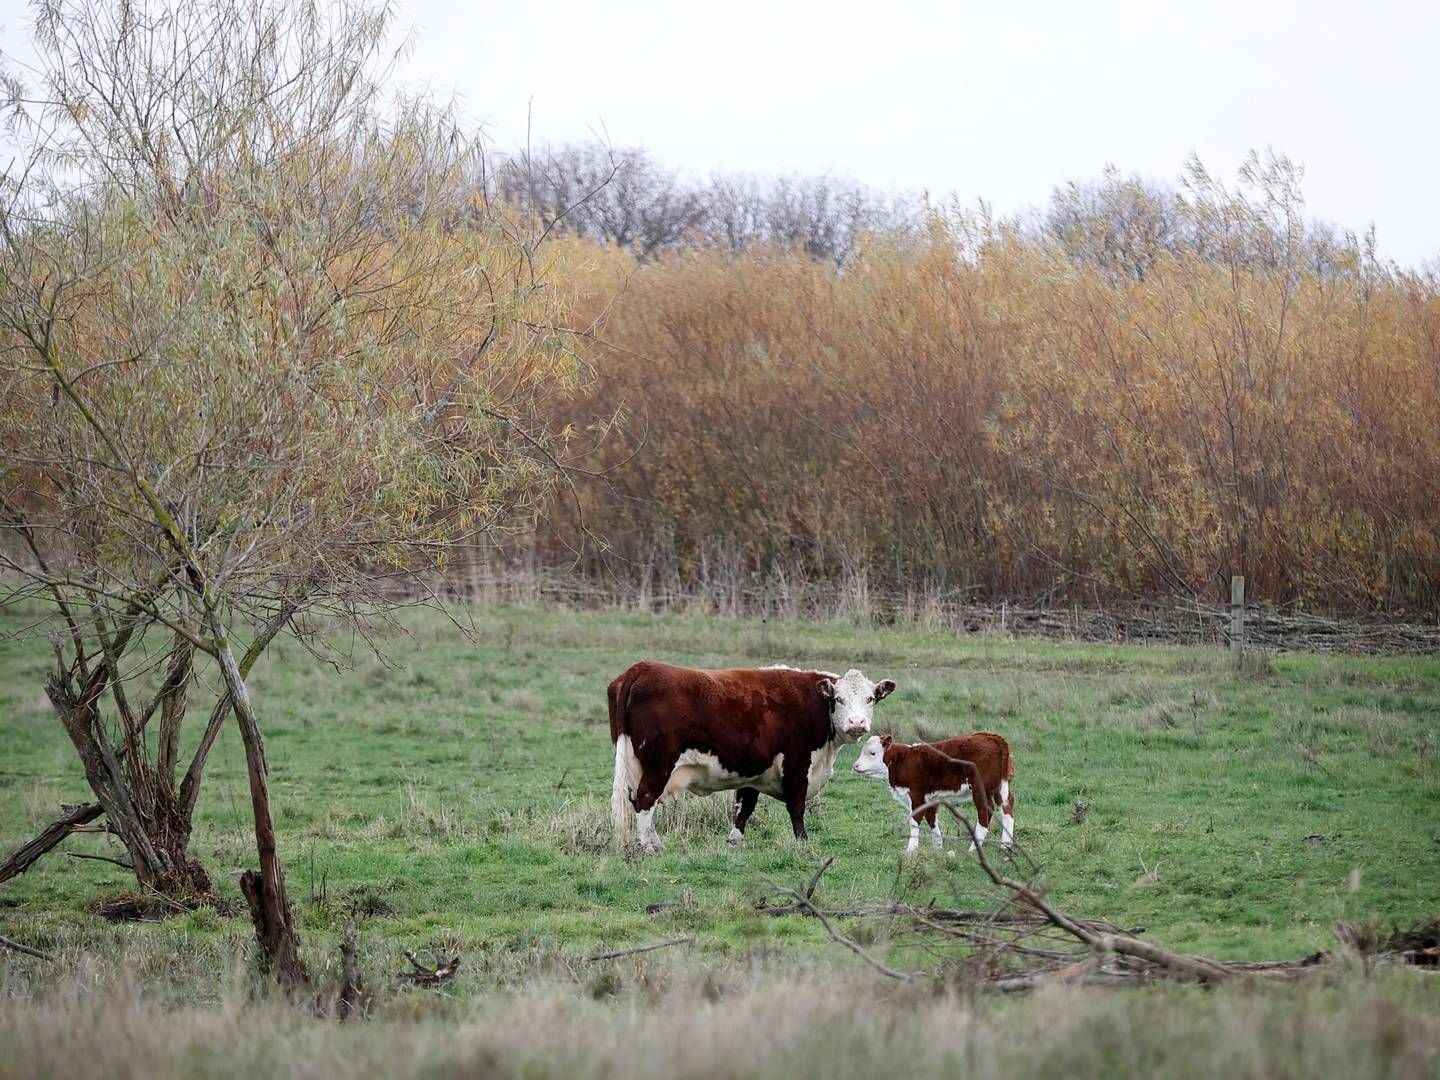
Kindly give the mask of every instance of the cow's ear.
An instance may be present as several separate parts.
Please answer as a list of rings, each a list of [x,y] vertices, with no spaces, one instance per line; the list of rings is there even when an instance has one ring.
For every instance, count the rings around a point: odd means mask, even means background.
[[[892,744],[893,740],[891,734],[885,734],[880,736],[880,741],[882,748],[889,748]]]
[[[821,678],[817,684],[817,688],[822,697],[830,701],[834,701],[836,690],[836,685],[835,681],[829,678]]]
[[[874,696],[877,702],[887,696],[896,690],[897,686],[896,682],[891,679],[886,679],[876,684]]]

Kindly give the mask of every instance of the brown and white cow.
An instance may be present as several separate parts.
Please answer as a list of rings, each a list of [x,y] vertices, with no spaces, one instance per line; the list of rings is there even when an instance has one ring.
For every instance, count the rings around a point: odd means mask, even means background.
[[[999,734],[980,732],[935,743],[904,744],[894,742],[890,735],[872,736],[863,747],[853,769],[858,774],[886,781],[892,794],[911,818],[907,852],[915,852],[919,841],[919,823],[922,816],[930,826],[933,847],[941,848],[943,840],[935,805],[925,805],[947,796],[972,796],[977,816],[974,840],[983,843],[992,819],[992,806],[999,806],[1002,820],[1002,847],[1009,847],[1013,840],[1013,818],[1014,798],[1011,789],[1014,774],[1009,745]],[[972,790],[972,780],[978,774],[982,790]],[[973,840],[969,850],[976,850]]]
[[[874,703],[895,690],[893,679],[873,683],[854,668],[842,676],[822,671],[802,671],[780,665],[760,669],[698,670],[643,660],[631,666],[609,685],[610,732],[615,752],[612,811],[618,841],[623,845],[630,836],[632,806],[638,820],[639,844],[649,852],[660,848],[652,817],[655,803],[686,791],[704,795],[724,790],[738,791],[730,843],[739,844],[761,792],[785,802],[796,837],[805,838],[804,808],[831,777],[839,749],[869,733]]]

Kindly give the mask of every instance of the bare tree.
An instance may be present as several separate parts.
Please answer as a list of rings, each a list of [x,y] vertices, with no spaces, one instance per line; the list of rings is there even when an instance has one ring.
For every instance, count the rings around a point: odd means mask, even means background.
[[[761,242],[799,248],[815,259],[843,264],[866,231],[912,229],[920,219],[920,202],[909,195],[891,198],[857,183],[823,176],[766,178],[745,174],[722,174],[705,183],[689,180],[660,164],[643,148],[615,150],[603,146],[569,145],[514,155],[495,175],[498,195],[526,209],[544,229],[563,225],[566,231],[630,250],[642,261],[662,251],[713,243],[738,252]]]
[[[704,193],[684,183],[674,171],[660,166],[645,150],[634,148],[618,151],[595,145],[569,145],[533,153],[528,150],[516,156],[496,174],[499,192],[532,212],[545,229],[563,222],[567,231],[634,251],[642,259],[682,242],[688,233],[702,223],[706,210]]]
[[[170,894],[209,892],[206,872],[187,854],[190,826],[207,756],[223,723],[233,714],[245,747],[260,870],[241,881],[274,974],[288,984],[304,981],[276,844],[259,710],[246,676],[270,642],[287,629],[318,650],[335,617],[361,621],[392,606],[384,577],[435,568],[456,543],[520,522],[565,468],[563,435],[544,424],[543,399],[572,385],[578,371],[533,272],[533,242],[494,206],[469,194],[484,149],[449,110],[384,92],[389,9],[346,1],[325,10],[267,0],[184,0],[174,5],[54,1],[37,5],[35,91],[10,78],[7,112],[22,155],[0,184],[0,565],[8,574],[0,605],[43,595],[52,607],[56,664],[45,689],[80,758],[97,804],[144,884]],[[180,734],[206,669],[219,677],[197,749],[183,761]]]

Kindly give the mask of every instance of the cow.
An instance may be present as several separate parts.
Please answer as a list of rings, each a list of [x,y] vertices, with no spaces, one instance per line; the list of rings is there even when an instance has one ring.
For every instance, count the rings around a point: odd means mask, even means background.
[[[930,824],[932,845],[938,849],[944,844],[935,805],[927,805],[943,797],[971,795],[976,809],[977,821],[970,851],[985,840],[992,817],[991,806],[999,806],[1002,820],[1002,848],[1013,844],[1013,766],[1009,745],[1002,736],[988,732],[980,732],[935,743],[906,744],[894,742],[890,734],[869,737],[854,765],[855,773],[888,782],[891,793],[910,817],[910,833],[906,853],[915,852],[919,841],[919,824],[922,817]],[[974,777],[979,776],[979,787],[971,790]]]
[[[610,730],[614,751],[612,810],[617,841],[623,846],[630,840],[632,807],[637,819],[640,846],[649,853],[660,850],[653,819],[655,803],[687,791],[703,795],[726,790],[737,791],[730,844],[740,845],[748,821],[762,792],[786,803],[795,837],[805,839],[804,810],[832,775],[837,751],[870,732],[874,704],[894,691],[897,683],[887,678],[875,684],[854,668],[843,675],[776,665],[757,669],[700,670],[641,660],[608,685]]]

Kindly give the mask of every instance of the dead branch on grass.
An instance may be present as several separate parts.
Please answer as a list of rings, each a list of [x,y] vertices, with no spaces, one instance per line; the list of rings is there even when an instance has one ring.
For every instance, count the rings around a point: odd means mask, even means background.
[[[686,935],[665,941],[639,946],[604,952],[585,957],[586,962],[594,962],[617,958],[623,956],[644,953],[693,942],[693,936]]]
[[[774,916],[797,914],[818,918],[833,941],[855,953],[877,972],[900,981],[938,972],[900,971],[885,964],[836,927],[832,919],[860,917],[887,919],[892,940],[916,948],[970,973],[976,987],[988,992],[1020,992],[1058,981],[1110,987],[1156,981],[1186,981],[1209,985],[1243,976],[1276,979],[1299,979],[1323,967],[1330,956],[1325,951],[1289,961],[1223,962],[1204,956],[1176,952],[1136,937],[1144,927],[1124,928],[1108,921],[1071,916],[1050,902],[1032,876],[1022,881],[1009,876],[991,863],[972,823],[945,797],[934,801],[945,808],[973,839],[978,865],[1002,895],[995,911],[924,907],[896,901],[839,909],[822,907],[815,898],[816,888],[834,858],[825,859],[803,888],[767,884],[771,892],[757,904],[757,910]],[[1349,933],[1348,938],[1374,943],[1364,950],[1368,960],[1381,957],[1409,964],[1434,964],[1440,957],[1440,919],[1381,941],[1378,934]],[[770,895],[787,901],[772,907]],[[1038,868],[1033,859],[1019,851],[1019,856]],[[1343,945],[1348,936],[1337,926]],[[1006,852],[1012,863],[1018,853]]]
[[[53,955],[23,944],[7,937],[0,936],[0,947],[52,963],[57,962],[57,958]]]
[[[405,950],[404,955],[413,970],[398,972],[395,979],[409,982],[413,985],[431,987],[439,986],[454,977],[461,965],[461,957],[457,955],[448,959],[437,954],[435,966],[428,967],[420,963],[413,951]]]

